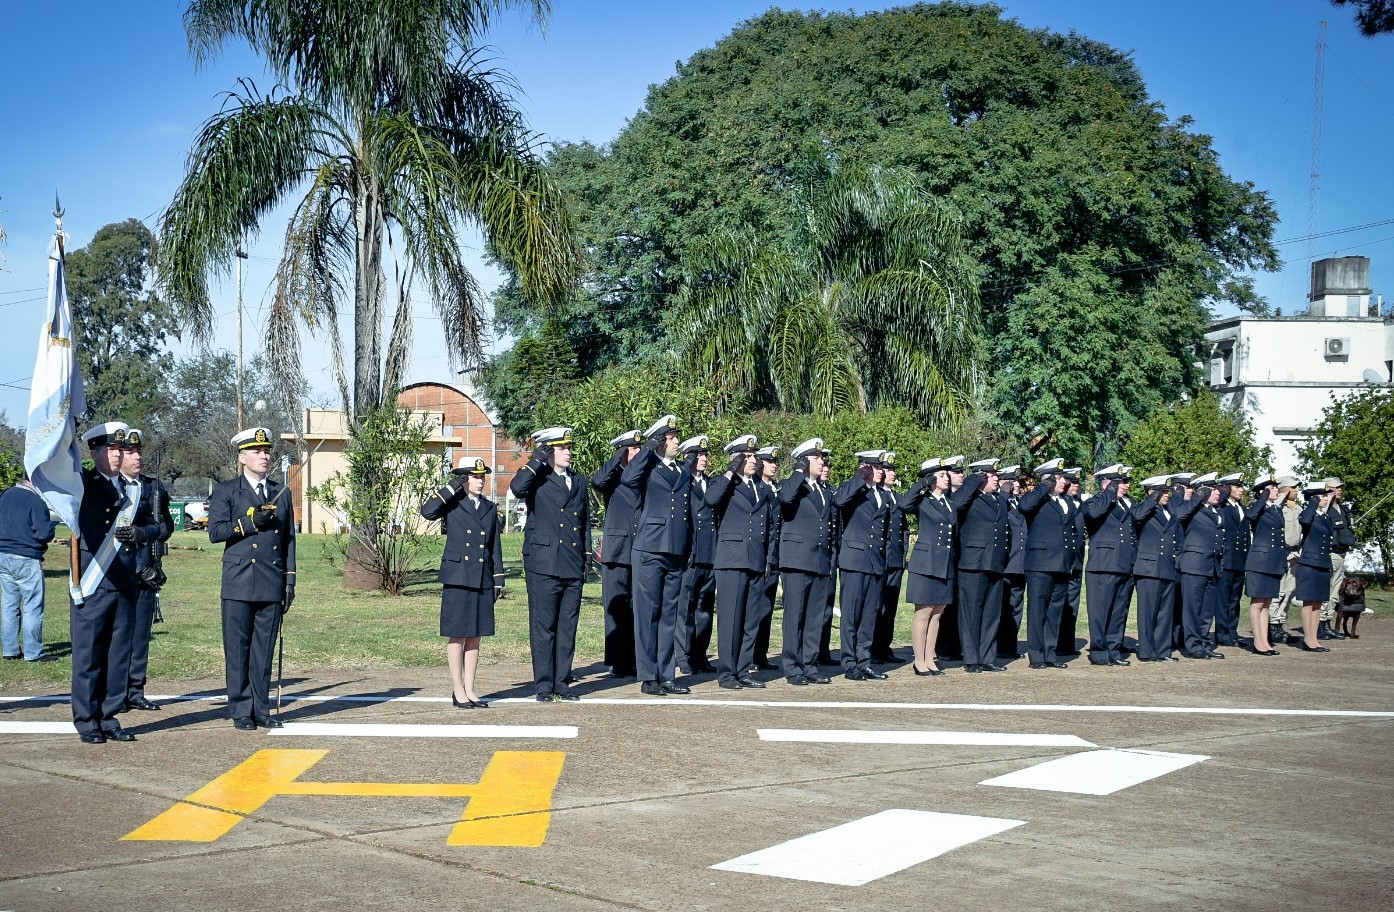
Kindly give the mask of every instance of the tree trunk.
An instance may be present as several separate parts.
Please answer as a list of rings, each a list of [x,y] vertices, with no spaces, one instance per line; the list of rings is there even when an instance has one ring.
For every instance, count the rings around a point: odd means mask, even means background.
[[[358,181],[358,197],[355,201],[355,223],[357,231],[357,244],[354,322],[354,394],[353,411],[348,419],[356,420],[382,404],[381,372],[383,211],[377,192],[376,182],[367,174],[360,174]]]

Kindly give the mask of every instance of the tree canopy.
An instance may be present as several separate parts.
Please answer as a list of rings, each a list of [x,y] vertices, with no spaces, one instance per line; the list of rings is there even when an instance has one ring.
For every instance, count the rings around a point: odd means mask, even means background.
[[[939,203],[960,216],[967,252],[980,265],[982,326],[990,345],[986,408],[1013,438],[1080,461],[1110,456],[1138,419],[1200,385],[1193,365],[1211,304],[1262,307],[1245,272],[1279,263],[1271,238],[1276,213],[1267,195],[1224,174],[1210,140],[1152,98],[1128,54],[1079,35],[1026,29],[994,7],[949,2],[861,15],[770,10],[679,65],[675,77],[651,88],[643,107],[609,145],[561,144],[546,159],[552,175],[573,199],[588,266],[579,292],[560,307],[583,373],[671,346],[671,329],[655,322],[693,270],[687,253],[699,242],[733,227],[775,248],[791,243],[801,227],[789,199],[808,160],[829,157],[909,170]],[[524,337],[557,312],[533,307],[509,286],[496,302],[500,326]]]
[[[1126,464],[1135,467],[1137,477],[1192,471],[1200,474],[1215,471],[1222,475],[1237,471],[1243,472],[1250,481],[1258,474],[1272,471],[1272,452],[1270,447],[1260,447],[1255,443],[1253,426],[1240,414],[1223,409],[1213,393],[1206,390],[1193,399],[1157,409],[1136,426],[1122,450],[1121,459]]]

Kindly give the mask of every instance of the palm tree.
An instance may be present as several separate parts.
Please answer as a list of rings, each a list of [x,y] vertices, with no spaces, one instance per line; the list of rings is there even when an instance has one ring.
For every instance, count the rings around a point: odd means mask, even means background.
[[[475,43],[501,9],[522,6],[540,26],[549,12],[549,0],[296,0],[193,0],[183,18],[192,54],[203,65],[228,39],[244,38],[267,62],[282,86],[265,95],[244,79],[202,128],[189,155],[187,173],[161,223],[157,268],[160,284],[198,336],[208,338],[214,320],[206,286],[209,272],[227,276],[241,243],[275,207],[298,197],[285,236],[265,342],[270,365],[290,402],[301,385],[299,326],[327,337],[345,410],[355,421],[380,406],[403,379],[411,346],[413,284],[422,283],[440,319],[451,362],[477,363],[485,324],[485,297],[461,258],[462,234],[469,226],[481,228],[490,254],[516,269],[527,294],[539,303],[553,300],[571,286],[578,262],[565,209],[508,94],[514,87],[508,77],[488,67]],[[340,312],[353,307],[352,397],[339,327]],[[389,305],[393,309],[385,357],[382,330]]]
[[[956,217],[928,197],[909,172],[901,169],[832,162],[819,165],[803,200],[803,221],[794,244],[785,246],[723,232],[690,252],[676,323],[684,366],[723,388],[745,395],[754,405],[773,404],[785,410],[829,415],[852,407],[864,412],[880,404],[904,404],[932,422],[951,425],[970,412],[977,397],[979,305],[974,263],[964,251]]]

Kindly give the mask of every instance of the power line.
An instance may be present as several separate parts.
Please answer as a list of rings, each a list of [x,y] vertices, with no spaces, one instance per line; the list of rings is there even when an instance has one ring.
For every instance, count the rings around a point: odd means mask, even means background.
[[[1301,242],[1309,240],[1316,239],[1378,227],[1394,224],[1394,218],[1382,220],[1355,226],[1346,227],[1272,242],[1276,245],[1282,245]]]
[[[14,306],[24,304],[45,300],[45,295],[32,298],[8,302],[0,303],[0,307]]]

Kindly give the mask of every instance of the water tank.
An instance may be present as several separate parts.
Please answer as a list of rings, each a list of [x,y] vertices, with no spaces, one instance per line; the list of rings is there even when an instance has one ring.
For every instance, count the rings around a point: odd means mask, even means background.
[[[1336,257],[1316,261],[1311,264],[1311,288],[1308,301],[1314,301],[1332,295],[1369,295],[1371,291],[1369,282],[1370,258],[1361,256]]]

